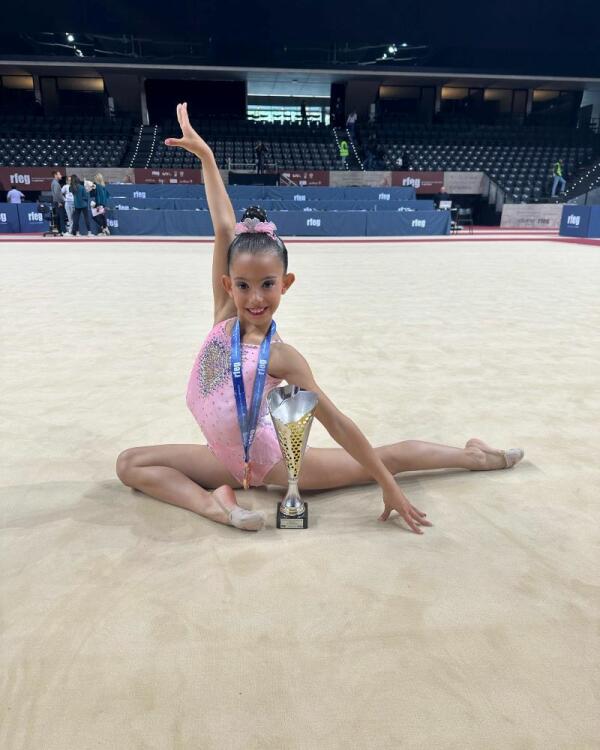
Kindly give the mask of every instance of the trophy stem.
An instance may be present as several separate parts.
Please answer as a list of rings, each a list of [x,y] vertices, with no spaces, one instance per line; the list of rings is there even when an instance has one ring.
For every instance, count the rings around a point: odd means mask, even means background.
[[[298,486],[298,479],[288,477],[288,489],[284,498],[281,503],[281,511],[283,515],[290,517],[294,517],[302,515],[305,509],[305,505],[300,496]]]

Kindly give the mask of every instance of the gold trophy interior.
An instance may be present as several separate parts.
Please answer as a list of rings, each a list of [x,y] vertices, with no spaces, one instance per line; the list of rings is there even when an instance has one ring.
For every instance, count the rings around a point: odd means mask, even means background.
[[[308,528],[308,505],[302,501],[298,488],[298,481],[301,465],[318,400],[316,394],[293,385],[289,385],[272,389],[266,398],[268,406],[288,472],[288,491],[278,507],[277,520],[277,528]]]

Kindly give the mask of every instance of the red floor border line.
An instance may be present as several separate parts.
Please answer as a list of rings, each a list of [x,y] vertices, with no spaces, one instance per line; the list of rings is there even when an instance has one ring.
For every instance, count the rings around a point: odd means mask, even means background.
[[[559,237],[553,241],[571,244],[580,244],[596,246],[600,246],[600,238],[597,239],[593,238],[587,238],[565,237]]]

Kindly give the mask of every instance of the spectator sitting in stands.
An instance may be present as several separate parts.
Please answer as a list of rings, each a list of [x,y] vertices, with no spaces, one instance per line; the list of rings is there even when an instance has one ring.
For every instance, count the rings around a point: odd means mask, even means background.
[[[412,163],[411,158],[409,152],[405,149],[402,153],[402,166],[404,170],[411,170],[412,168]]]
[[[10,204],[20,204],[25,197],[25,196],[22,192],[18,190],[14,184],[11,184],[11,189],[7,193],[7,202]]]

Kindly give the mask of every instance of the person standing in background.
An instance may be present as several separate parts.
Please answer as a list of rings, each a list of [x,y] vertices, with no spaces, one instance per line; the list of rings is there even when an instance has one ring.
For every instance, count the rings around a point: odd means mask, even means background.
[[[106,205],[110,196],[105,184],[102,173],[97,173],[94,178],[94,186],[90,193],[93,220],[99,227],[101,234],[109,235],[110,233],[107,225],[106,210]]]
[[[64,198],[64,206],[67,217],[67,223],[66,232],[68,233],[72,232],[72,227],[74,204],[74,198],[73,194],[70,190],[70,183],[65,176],[61,179],[64,183],[61,188],[61,192]]]
[[[355,140],[355,130],[357,118],[357,114],[356,111],[352,111],[348,116],[346,123],[346,127],[352,140]]]
[[[308,125],[307,116],[306,104],[305,100],[302,100],[301,103],[300,107],[301,119],[301,124],[303,125]]]
[[[71,178],[70,189],[74,196],[74,208],[72,234],[73,236],[77,235],[79,228],[79,223],[81,215],[83,215],[87,230],[87,235],[92,236],[90,228],[88,212],[89,202],[89,196],[83,184],[75,174]]]
[[[341,162],[341,169],[347,169],[347,161],[349,154],[349,147],[347,141],[343,138],[339,143],[339,154]]]
[[[257,159],[257,174],[262,174],[264,170],[264,156],[267,150],[266,146],[261,142],[256,145],[255,151]]]
[[[64,234],[66,230],[65,226],[66,222],[66,214],[64,206],[65,201],[61,189],[60,181],[62,177],[60,170],[55,170],[52,174],[53,178],[51,184],[51,190],[53,203],[53,207],[56,219],[58,231],[60,235]]]
[[[16,188],[14,184],[11,184],[11,189],[7,193],[7,202],[10,204],[20,204],[25,197],[23,193]]]
[[[560,184],[560,192],[564,194],[566,186],[566,181],[563,174],[564,172],[564,161],[561,157],[555,164],[553,170],[553,181],[551,194],[552,198],[556,196],[556,190],[558,185]]]

